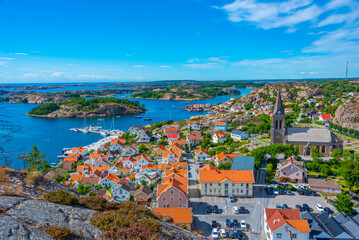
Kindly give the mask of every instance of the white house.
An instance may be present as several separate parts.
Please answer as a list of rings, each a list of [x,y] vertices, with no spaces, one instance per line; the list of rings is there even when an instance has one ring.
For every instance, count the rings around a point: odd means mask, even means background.
[[[151,161],[150,157],[149,157],[144,154],[140,155],[136,157],[136,162],[134,162],[134,168],[138,170],[139,170],[144,166],[148,165]]]
[[[151,133],[150,132],[149,133],[147,129],[144,128],[140,130],[137,133],[137,142],[148,143],[149,143],[152,137]]]
[[[189,125],[192,130],[199,131],[203,128],[203,125],[199,122],[201,121],[191,121],[190,120]]]
[[[117,201],[129,201],[130,199],[130,189],[127,185],[123,184],[119,184],[119,185],[115,187],[112,191],[112,196],[115,198],[117,198]]]
[[[123,157],[129,157],[137,154],[137,149],[135,149],[135,148],[131,146],[128,146],[124,148],[121,155]]]
[[[101,178],[100,184],[101,186],[107,188],[105,187],[109,187],[111,188],[119,182],[120,180],[119,178],[111,174],[106,177],[102,179]]]
[[[226,135],[225,133],[221,131],[218,131],[214,133],[212,137],[213,144],[214,143],[222,143],[226,142],[227,138],[226,140]]]
[[[211,157],[211,155],[206,151],[200,148],[201,149],[196,149],[195,152],[195,158],[197,162],[202,162],[207,159]]]
[[[266,239],[271,240],[296,239],[294,240],[309,240],[309,236],[310,230],[309,225],[307,220],[301,219],[300,213],[298,209],[270,209],[266,208],[264,211],[264,228]]]
[[[134,169],[135,164],[136,160],[132,157],[128,157],[124,159],[123,163],[123,167],[126,168]]]
[[[163,159],[163,163],[170,163],[179,162],[182,155],[181,152],[181,150],[169,149],[171,150],[166,150],[164,151],[162,161]]]
[[[239,141],[248,139],[249,135],[248,132],[244,131],[242,131],[234,130],[230,132],[230,135],[233,140],[239,140]]]
[[[79,154],[83,157],[87,155],[89,152],[89,150],[87,148],[83,147],[76,147],[71,150],[71,154]]]

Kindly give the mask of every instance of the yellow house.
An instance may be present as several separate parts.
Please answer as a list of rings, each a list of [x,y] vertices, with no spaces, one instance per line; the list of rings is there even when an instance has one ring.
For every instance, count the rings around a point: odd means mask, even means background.
[[[155,158],[162,158],[163,156],[163,154],[166,149],[164,146],[160,145],[161,146],[155,147],[153,148],[152,152]]]
[[[199,170],[200,191],[202,196],[228,196],[249,197],[253,197],[253,184],[255,183],[253,173],[253,171],[249,170],[220,170],[209,164]]]
[[[149,201],[151,199],[152,195],[152,190],[150,190],[147,186],[143,186],[136,190],[136,192],[134,194],[134,198],[135,202],[140,202]]]

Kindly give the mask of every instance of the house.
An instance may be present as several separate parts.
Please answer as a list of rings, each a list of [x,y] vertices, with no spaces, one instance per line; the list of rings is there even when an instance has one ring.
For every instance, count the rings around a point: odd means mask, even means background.
[[[123,147],[123,142],[119,139],[111,139],[110,151],[113,152],[119,152]]]
[[[135,163],[136,161],[137,160],[132,157],[126,157],[128,158],[124,158],[123,163],[124,164],[122,164],[124,168],[127,168],[134,169]]]
[[[144,126],[143,128],[138,131],[137,132],[137,136],[136,138],[138,143],[149,143],[151,141],[152,135]]]
[[[129,129],[130,136],[131,135],[137,135],[137,132],[142,129],[143,129],[143,126],[139,125],[133,125],[135,126],[131,126]]]
[[[315,113],[312,115],[312,120],[315,121],[319,121],[320,115],[321,114]]]
[[[233,140],[241,141],[242,140],[247,140],[249,136],[248,132],[246,131],[244,131],[234,130],[230,132],[230,135]]]
[[[178,140],[179,138],[179,133],[169,133],[167,136],[169,142],[171,143],[172,140]]]
[[[309,178],[308,181],[310,189],[314,190],[319,192],[320,191],[324,192],[328,194],[340,194],[341,192],[341,185],[338,185],[335,180],[319,179]]]
[[[272,209],[266,208],[264,211],[264,230],[266,237],[266,239],[270,240],[285,239],[290,239],[309,240],[309,236],[310,230],[309,225],[307,220],[301,219],[300,213],[298,209]]]
[[[278,168],[277,174],[278,178],[284,177],[289,178],[292,180],[294,180],[299,183],[305,183],[307,178],[307,172],[304,166],[303,162],[293,160],[292,156],[289,161],[286,161],[281,164]]]
[[[316,239],[320,240],[321,239],[325,240],[330,239],[338,240],[351,239],[358,239],[352,236],[358,236],[358,226],[353,219],[345,219],[344,215],[338,214],[337,217],[332,217],[326,212],[316,215],[305,212],[300,216],[304,219],[308,221],[310,228],[310,234],[312,237],[312,239]]]
[[[134,200],[136,203],[141,202],[150,202],[153,194],[152,190],[150,189],[146,186],[143,186],[141,187],[135,191],[134,196]]]
[[[224,122],[215,122],[214,127],[215,125],[215,130],[218,131],[226,131],[228,128],[228,123]]]
[[[110,147],[106,145],[104,145],[100,147],[99,150],[103,152],[111,150],[110,149]]]
[[[200,149],[196,149],[195,152],[195,156],[196,162],[202,162],[207,159],[211,157],[211,155],[205,150],[201,148]]]
[[[141,185],[143,181],[147,183],[146,184],[148,187],[149,185],[157,182],[159,178],[159,174],[157,173],[153,173],[155,174],[143,174],[139,175],[136,179],[137,184],[140,185]]]
[[[308,110],[307,109],[306,114],[308,118],[312,118],[312,115],[316,113],[314,110]]]
[[[249,197],[253,197],[253,184],[255,183],[253,173],[253,171],[247,170],[220,170],[209,164],[199,170],[199,174],[200,190],[202,196],[228,196]]]
[[[187,177],[188,171],[187,169],[178,169],[174,167],[173,168],[165,170],[164,172],[164,176],[167,177],[176,176],[183,177]]]
[[[254,167],[255,157],[245,156],[235,156],[233,159],[232,165],[231,166],[231,170],[249,170],[254,171]]]
[[[350,96],[357,96],[359,94],[356,92],[351,92],[347,94]]]
[[[333,118],[330,114],[321,114],[319,117],[319,121],[323,122],[324,123],[330,122],[334,119]]]
[[[163,160],[164,163],[170,163],[179,162],[181,157],[182,157],[182,152],[181,150],[177,150],[177,151],[173,149],[169,149],[171,150],[165,150],[163,156],[162,160]]]
[[[152,149],[152,153],[155,158],[162,158],[163,156],[163,154],[166,149],[164,146],[160,145],[156,147],[153,147]]]
[[[101,180],[100,183],[101,186],[107,188],[111,188],[119,182],[121,180],[118,177],[113,174],[109,174],[109,175]]]
[[[200,121],[189,121],[189,127],[193,130],[198,131],[202,130],[203,126]]]
[[[150,158],[151,157],[149,157],[144,154],[142,154],[136,157],[136,162],[134,162],[134,168],[138,170],[139,170],[143,167],[141,166],[145,166],[151,163],[152,162]]]
[[[173,140],[172,139],[171,144],[175,144],[181,146],[183,149],[187,144],[187,140],[185,139],[180,139],[176,140]]]
[[[225,133],[221,131],[219,131],[215,132],[212,136],[212,139],[213,143],[222,143],[226,142],[227,138]]]
[[[177,128],[171,127],[167,127],[169,128],[165,128],[164,133],[165,134],[175,133],[179,133],[179,129]]]
[[[79,172],[77,173],[88,175],[89,173],[89,168],[92,166],[88,165],[77,165],[76,168],[76,172]]]
[[[137,149],[132,146],[128,146],[124,148],[121,154],[122,157],[129,157],[137,154],[138,153],[138,149]]]
[[[164,177],[163,179],[163,183],[158,185],[157,188],[157,207],[179,207],[184,208],[188,207],[188,178],[186,177]]]
[[[223,164],[229,162],[233,162],[234,157],[238,156],[238,154],[228,154],[224,152],[221,153],[216,155],[215,160],[215,162],[217,166],[221,164]]]
[[[122,184],[117,185],[112,191],[112,196],[117,198],[117,201],[120,202],[125,201],[129,201],[130,199],[130,187],[122,183]]]
[[[95,185],[99,184],[100,180],[100,177],[84,177],[81,179],[81,183],[85,185],[91,185],[92,188]]]
[[[167,208],[155,208],[154,207],[153,212],[161,216],[165,216],[170,217],[173,219],[173,223],[179,226],[185,226],[187,230],[191,230],[191,226],[193,221],[193,215],[191,209],[192,208],[181,208],[173,207],[169,207]]]
[[[188,144],[199,144],[202,139],[203,139],[201,135],[195,134],[192,133],[192,134],[187,135],[187,138],[186,136]]]
[[[87,155],[87,153],[89,153],[88,149],[84,147],[76,147],[71,150],[71,154],[78,154],[82,156],[83,157]]]

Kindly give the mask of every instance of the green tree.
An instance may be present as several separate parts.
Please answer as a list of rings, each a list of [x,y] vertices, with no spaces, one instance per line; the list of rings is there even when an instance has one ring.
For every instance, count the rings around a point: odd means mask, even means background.
[[[147,185],[147,183],[144,179],[143,181],[142,179],[141,184],[143,186]]]
[[[350,188],[354,187],[352,186],[358,187],[359,185],[359,164],[357,161],[353,161],[349,160],[351,161],[345,161],[342,167],[341,171],[342,175],[346,182],[346,186]]]
[[[343,212],[349,215],[351,215],[353,212],[354,203],[352,201],[349,195],[348,195],[344,193],[336,195],[336,199],[335,202],[336,206],[339,211],[339,212]]]
[[[49,165],[46,162],[45,153],[40,153],[36,145],[33,145],[31,152],[27,154],[24,158],[26,164],[28,165],[27,170],[28,171],[44,171],[49,169]]]
[[[85,195],[90,191],[91,187],[90,185],[85,185],[81,183],[77,186],[79,187],[76,189],[79,194],[84,195]]]
[[[336,159],[341,157],[341,150],[339,149],[335,149],[331,152],[331,156]]]
[[[149,151],[148,150],[148,149],[144,144],[140,144],[139,149],[139,150],[141,153]]]

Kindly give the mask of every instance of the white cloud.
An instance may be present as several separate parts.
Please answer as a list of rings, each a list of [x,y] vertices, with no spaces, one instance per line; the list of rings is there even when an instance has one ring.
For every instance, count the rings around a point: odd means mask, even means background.
[[[0,62],[0,66],[3,65],[7,64],[7,62],[1,61]]]
[[[159,67],[163,68],[172,68],[172,66],[165,65],[163,65]]]
[[[4,57],[0,57],[0,60],[15,60],[15,58]]]
[[[55,72],[53,73],[49,76],[55,77],[59,77],[63,75],[65,73],[59,72]]]
[[[135,65],[131,67],[138,68],[144,68],[146,66],[140,65]]]
[[[219,63],[200,63],[196,64],[192,63],[194,64],[185,64],[183,65],[194,69],[214,69],[220,67],[218,64]]]
[[[227,56],[223,56],[219,57],[210,57],[206,59],[192,58],[187,60],[187,63],[189,63],[189,64],[185,64],[183,65],[194,69],[213,69],[221,67],[225,64],[227,63],[226,57],[227,58],[229,57]]]
[[[13,53],[16,55],[23,55],[24,56],[29,54],[26,53]]]
[[[33,78],[43,76],[41,74],[33,73],[27,73],[22,76],[27,77]]]
[[[91,79],[93,80],[96,79],[94,80],[99,79],[110,79],[113,77],[104,75],[88,74],[84,74],[77,76],[82,79]]]

